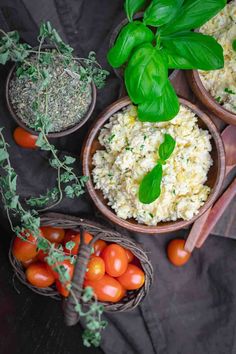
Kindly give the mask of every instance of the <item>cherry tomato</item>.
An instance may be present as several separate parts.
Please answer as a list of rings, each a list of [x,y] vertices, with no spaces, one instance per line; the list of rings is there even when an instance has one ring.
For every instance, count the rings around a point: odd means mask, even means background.
[[[37,262],[32,264],[26,269],[26,277],[29,283],[30,283],[34,286],[41,288],[45,288],[50,286],[54,283],[55,279],[52,273],[48,268],[46,264],[41,262]]]
[[[61,261],[63,262],[58,262],[51,266],[47,265],[49,269],[52,273],[53,274],[55,279],[59,279],[59,275],[58,270],[57,272],[58,267],[62,267],[63,266],[67,271],[69,273],[70,279],[72,278],[74,270],[74,265],[71,264],[70,260],[66,259],[68,260]]]
[[[122,286],[122,290],[120,296],[117,301],[118,302],[122,300],[126,295],[127,293],[126,289]]]
[[[27,240],[24,240],[17,236],[18,237],[15,237],[13,244],[12,252],[15,258],[20,261],[23,262],[27,261],[33,258],[38,254],[37,247],[37,238],[32,235],[27,236]]]
[[[134,260],[134,256],[132,252],[130,250],[126,249],[125,250],[128,261],[128,263],[132,262]]]
[[[106,302],[118,302],[121,297],[121,294],[123,294],[123,289],[121,284],[115,279],[106,274],[99,280],[95,281],[85,280],[84,287],[85,287],[89,286],[93,288],[93,290],[97,297],[99,301]]]
[[[64,229],[60,228],[52,227],[42,227],[39,229],[41,229],[43,237],[44,237],[51,242],[56,243],[60,243],[63,241],[65,234],[65,233]]]
[[[49,256],[48,255],[48,253],[46,253],[42,250],[40,249],[38,252],[37,258],[42,262],[45,262],[45,257]]]
[[[184,250],[185,242],[185,240],[181,239],[173,239],[173,240],[169,242],[167,249],[167,253],[169,260],[173,265],[177,266],[181,266],[185,264],[189,259],[191,255],[192,254]]]
[[[69,295],[69,291],[64,284],[63,286],[59,280],[56,280],[55,285],[56,283],[56,287],[59,293],[64,297],[68,297]]]
[[[24,148],[33,149],[37,148],[36,143],[38,136],[36,135],[34,135],[28,132],[24,129],[20,127],[17,127],[14,131],[13,136],[16,143],[20,146]]]
[[[93,281],[101,279],[104,276],[105,272],[105,265],[104,260],[100,257],[96,256],[92,256],[89,262],[87,267],[88,269],[86,273],[85,278],[86,279]]]
[[[105,262],[105,265],[106,273],[113,277],[117,277],[122,275],[126,270],[128,265],[128,261],[126,253],[124,248],[117,244],[109,244],[103,251],[101,255],[101,256]]]
[[[73,237],[78,234],[78,232],[71,229],[66,229],[65,232],[65,236],[63,240],[63,244],[64,246],[67,242],[71,241],[72,235]]]
[[[98,240],[94,243],[93,247],[94,249],[94,253],[96,256],[100,256],[102,252],[105,248],[107,245],[107,243],[103,240]]]
[[[125,289],[130,290],[135,290],[141,288],[143,285],[145,280],[145,276],[143,271],[139,268],[136,266],[132,264],[129,264],[125,273],[119,277],[117,279]]]
[[[38,254],[36,257],[20,263],[22,264],[24,268],[28,268],[29,266],[30,265],[38,261],[39,257],[38,259]]]
[[[66,247],[66,243],[64,248],[67,254],[68,253],[69,253],[73,255],[77,255],[80,243],[80,234],[75,234],[77,235],[72,235],[70,239],[67,242],[71,241],[75,243],[75,246],[70,250]],[[93,236],[86,232],[84,234],[84,239],[86,244],[87,244],[92,240]]]

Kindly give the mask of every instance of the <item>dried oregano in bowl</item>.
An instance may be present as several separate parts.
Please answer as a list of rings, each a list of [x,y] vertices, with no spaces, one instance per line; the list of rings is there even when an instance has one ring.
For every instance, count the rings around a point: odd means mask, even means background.
[[[53,137],[65,135],[78,129],[90,116],[94,108],[96,97],[96,91],[95,87],[100,88],[104,85],[105,78],[109,74],[102,69],[96,60],[96,56],[94,52],[90,52],[87,58],[76,58],[73,54],[73,50],[69,45],[64,43],[55,29],[54,30],[49,22],[41,24],[38,38],[39,44],[38,48],[33,48],[27,44],[21,44],[19,40],[19,34],[15,31],[6,33],[1,30],[2,36],[0,39],[0,63],[4,64],[9,60],[16,62],[8,76],[6,88],[6,96],[9,109],[19,125],[32,132],[39,132],[42,125],[47,126],[47,135]]]

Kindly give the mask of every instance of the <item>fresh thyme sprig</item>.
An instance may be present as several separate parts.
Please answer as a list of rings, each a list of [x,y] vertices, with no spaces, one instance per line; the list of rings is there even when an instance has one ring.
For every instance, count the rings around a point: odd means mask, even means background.
[[[53,268],[58,272],[60,281],[70,292],[74,300],[75,306],[75,310],[79,315],[85,319],[86,328],[83,334],[83,342],[85,346],[89,347],[92,345],[96,347],[100,345],[101,337],[101,331],[105,328],[107,323],[100,318],[103,312],[103,306],[99,304],[95,295],[91,287],[87,287],[82,290],[81,301],[79,302],[75,295],[74,290],[78,288],[77,284],[70,282],[70,277],[67,269],[60,265],[58,265],[58,262],[62,262],[68,258],[73,265],[76,257],[64,252],[62,246],[57,248],[48,240],[42,237],[39,230],[40,224],[40,218],[37,212],[33,210],[31,211],[26,210],[22,207],[19,196],[17,193],[17,175],[11,165],[8,150],[8,145],[5,140],[2,132],[3,128],[0,128],[0,168],[2,171],[0,179],[0,191],[9,222],[12,230],[15,234],[26,242],[32,242],[28,238],[31,233],[37,240],[37,248],[48,254],[45,259],[49,265],[53,265]],[[14,226],[12,217],[20,219],[20,226]],[[70,241],[66,245],[67,249],[71,249],[74,247],[74,243]],[[89,309],[85,312],[83,308],[85,304]]]
[[[35,119],[30,125],[32,129],[39,132],[39,135],[36,144],[42,150],[51,151],[52,157],[49,162],[51,166],[57,170],[57,186],[38,197],[32,197],[27,202],[30,206],[44,210],[54,207],[61,202],[64,193],[69,198],[79,197],[84,191],[84,187],[87,180],[87,176],[77,176],[73,171],[72,165],[77,160],[70,156],[66,156],[63,160],[58,157],[58,152],[53,144],[50,143],[47,136],[52,127],[50,117],[48,113],[50,93],[49,87],[51,78],[48,68],[53,62],[55,52],[41,49],[46,40],[55,48],[56,54],[62,59],[64,66],[64,72],[76,79],[81,86],[82,92],[92,81],[99,88],[103,87],[108,72],[102,69],[97,60],[94,52],[90,52],[87,58],[79,58],[73,57],[73,49],[68,44],[64,43],[55,29],[51,25],[49,21],[41,24],[38,37],[39,45],[37,51],[27,44],[21,44],[18,32],[14,31],[6,33],[1,29],[2,36],[0,39],[0,63],[3,64],[10,60],[18,63],[16,74],[19,79],[25,78],[37,84],[37,94],[30,108]],[[36,62],[31,62],[28,58],[33,54],[36,58]]]

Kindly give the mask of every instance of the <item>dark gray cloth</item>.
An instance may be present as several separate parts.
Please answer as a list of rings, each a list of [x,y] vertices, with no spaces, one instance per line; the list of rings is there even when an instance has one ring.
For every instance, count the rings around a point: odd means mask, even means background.
[[[235,299],[236,291],[235,271],[236,263],[235,251],[236,245],[234,241],[211,237],[200,251],[195,251],[189,263],[181,268],[175,268],[168,262],[165,250],[168,240],[177,236],[186,236],[186,231],[180,231],[171,235],[148,236],[135,234],[119,229],[123,233],[128,234],[142,244],[151,257],[155,271],[155,281],[150,293],[141,306],[132,312],[117,314],[106,314],[109,324],[103,335],[102,348],[108,354],[231,354],[236,353],[235,329],[236,307]],[[0,26],[6,30],[19,30],[23,39],[34,45],[37,31],[40,21],[49,19],[59,31],[63,38],[69,42],[80,56],[87,55],[90,50],[96,51],[99,60],[103,67],[111,71],[106,87],[99,92],[95,111],[89,122],[79,131],[65,138],[53,140],[59,150],[71,152],[79,157],[83,139],[90,124],[104,108],[118,97],[121,84],[106,61],[106,55],[112,30],[124,18],[123,0],[25,0],[0,0]],[[22,198],[43,193],[55,180],[55,174],[46,162],[47,154],[36,151],[27,151],[16,146],[12,139],[12,132],[16,126],[5,106],[4,97],[4,83],[7,72],[7,67],[0,67],[0,101],[1,109],[0,122],[5,128],[4,134],[11,146],[11,159],[19,177],[19,192]],[[66,200],[55,210],[80,216],[86,214],[94,217],[94,207],[86,194],[78,200]],[[4,211],[1,209],[2,225],[9,230]]]

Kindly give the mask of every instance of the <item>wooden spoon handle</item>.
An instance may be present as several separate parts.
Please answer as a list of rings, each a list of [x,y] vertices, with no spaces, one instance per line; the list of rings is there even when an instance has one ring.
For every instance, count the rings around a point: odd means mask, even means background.
[[[205,224],[198,239],[197,238],[196,247],[200,248],[212,230],[223,214],[225,210],[236,195],[236,177],[226,190],[218,200],[212,208],[206,223]]]
[[[192,252],[196,245],[202,230],[203,230],[204,226],[209,215],[211,210],[211,208],[209,208],[204,214],[195,221],[193,225],[186,241],[184,249],[188,252]]]

